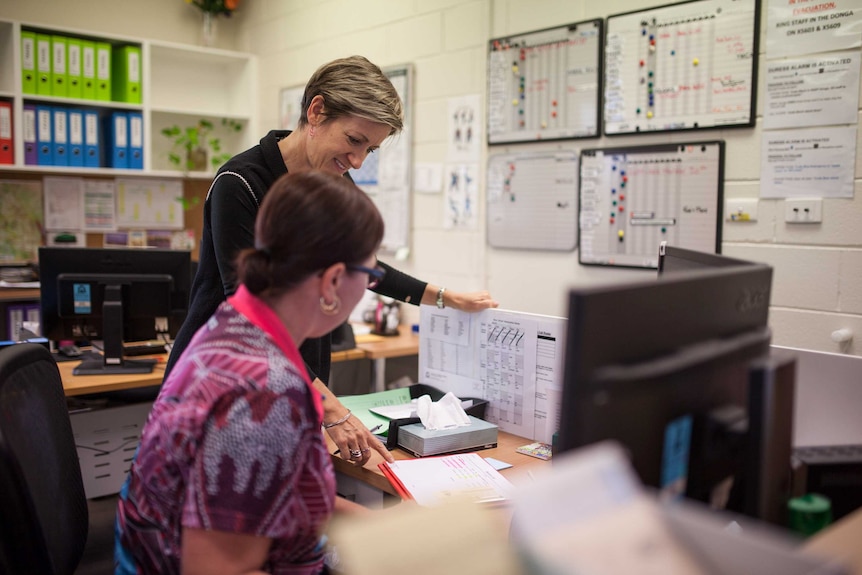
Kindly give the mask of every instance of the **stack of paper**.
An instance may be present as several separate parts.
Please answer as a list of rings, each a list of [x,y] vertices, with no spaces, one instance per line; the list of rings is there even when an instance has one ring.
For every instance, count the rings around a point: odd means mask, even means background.
[[[403,498],[415,500],[420,505],[433,506],[454,498],[459,498],[483,503],[504,501],[509,498],[514,488],[512,484],[487,462],[476,453],[466,453],[446,456],[397,461],[393,463],[383,462],[378,466],[396,490]]]

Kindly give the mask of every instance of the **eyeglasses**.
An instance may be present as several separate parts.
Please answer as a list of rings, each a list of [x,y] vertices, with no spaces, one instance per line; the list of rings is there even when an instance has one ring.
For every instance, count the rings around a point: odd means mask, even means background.
[[[367,289],[373,289],[382,281],[386,274],[386,270],[378,266],[371,268],[359,265],[347,265],[347,270],[362,272],[368,274],[368,282]]]

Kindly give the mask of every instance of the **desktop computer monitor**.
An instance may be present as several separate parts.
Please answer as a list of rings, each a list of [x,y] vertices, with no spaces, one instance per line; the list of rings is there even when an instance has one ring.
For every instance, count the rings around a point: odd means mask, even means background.
[[[733,258],[718,254],[693,250],[670,245],[666,241],[662,241],[659,246],[658,269],[658,275],[699,269],[728,267],[744,265],[752,265],[753,262]]]
[[[129,360],[123,357],[123,342],[153,339],[160,333],[167,333],[174,338],[187,313],[191,282],[191,259],[188,251],[153,249],[126,249],[41,247],[39,253],[42,334],[50,340],[103,340],[103,357],[99,360],[84,360],[73,372],[77,374],[104,374],[149,373],[155,364],[154,360]]]
[[[767,324],[772,271],[767,265],[751,264],[709,268],[663,275],[657,280],[571,290],[570,295],[567,348],[557,449],[565,451],[612,438],[625,446],[641,479],[667,497],[685,496],[776,523],[782,523],[784,505],[789,497],[794,378],[793,366],[769,358],[770,331]]]

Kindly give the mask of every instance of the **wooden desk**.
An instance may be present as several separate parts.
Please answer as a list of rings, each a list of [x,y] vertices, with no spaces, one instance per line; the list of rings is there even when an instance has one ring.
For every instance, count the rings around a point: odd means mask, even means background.
[[[164,375],[164,371],[168,355],[162,354],[157,356],[152,356],[159,360],[152,373],[146,374],[120,375],[73,375],[73,369],[81,362],[75,361],[64,361],[58,363],[66,396],[72,396],[115,391],[161,385]],[[336,362],[362,359],[366,357],[366,352],[360,347],[332,353],[332,361]]]
[[[357,349],[362,350],[366,358],[372,361],[372,374],[373,392],[385,391],[385,359],[390,358],[410,356],[419,354],[419,336],[411,332],[409,326],[400,326],[398,336],[375,336],[368,338],[357,336]]]
[[[62,378],[65,396],[73,396],[161,385],[164,374],[165,364],[168,356],[165,354],[158,356],[160,361],[154,368],[152,373],[146,374],[118,375],[73,375],[73,369],[81,362],[77,361],[64,361],[57,364]]]
[[[37,288],[2,288],[0,291],[0,301],[5,302],[32,301],[38,302],[40,298],[40,290]]]
[[[517,453],[515,448],[533,442],[527,439],[500,431],[498,435],[498,447],[476,451],[483,457],[491,457],[512,464],[513,467],[500,471],[505,476],[510,480],[531,468],[536,468],[550,463],[540,459]],[[373,451],[371,459],[364,467],[359,467],[343,459],[338,455],[332,455],[333,466],[337,472],[366,484],[390,495],[399,496],[377,466],[384,459],[378,453]],[[413,456],[397,448],[390,452],[396,460],[413,459]],[[338,449],[328,435],[324,434],[331,453]]]
[[[366,358],[371,359],[374,372],[375,391],[385,389],[385,358],[399,357],[419,354],[419,337],[411,332],[403,325],[398,336],[386,337],[376,336],[370,341],[362,342],[362,335],[355,348],[332,353],[332,363]],[[163,379],[165,362],[169,356],[165,355],[154,356],[160,360],[151,374],[127,375],[106,375],[74,376],[71,371],[80,363],[76,361],[67,361],[58,363],[66,395],[72,396],[160,385]],[[28,290],[11,290],[15,291],[30,291]]]

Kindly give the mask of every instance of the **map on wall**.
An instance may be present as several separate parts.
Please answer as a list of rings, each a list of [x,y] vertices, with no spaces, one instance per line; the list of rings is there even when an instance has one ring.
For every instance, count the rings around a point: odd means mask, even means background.
[[[38,260],[38,247],[42,245],[43,220],[44,222],[41,181],[26,182],[22,181],[0,181],[0,231],[0,263],[5,264],[32,262]]]

